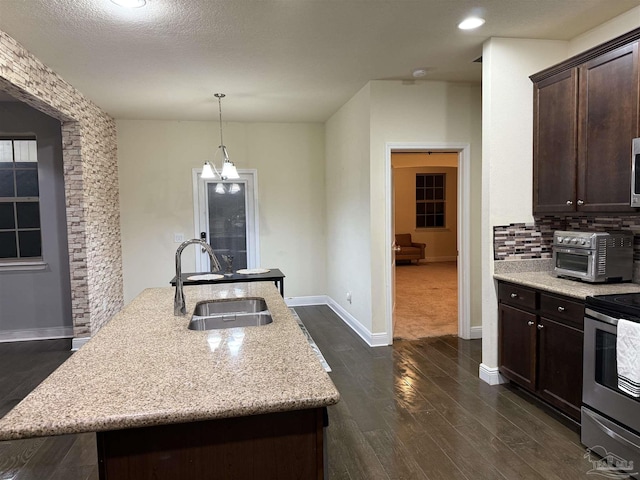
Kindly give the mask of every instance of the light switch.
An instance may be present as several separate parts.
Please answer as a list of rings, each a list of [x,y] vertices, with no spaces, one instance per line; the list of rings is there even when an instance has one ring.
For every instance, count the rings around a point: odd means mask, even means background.
[[[184,242],[184,234],[182,233],[174,233],[174,243],[180,243]]]

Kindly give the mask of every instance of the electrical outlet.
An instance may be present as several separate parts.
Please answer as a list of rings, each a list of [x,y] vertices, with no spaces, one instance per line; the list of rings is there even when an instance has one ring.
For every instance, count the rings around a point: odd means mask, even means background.
[[[174,243],[180,243],[184,242],[184,234],[182,233],[174,233]]]
[[[347,292],[346,297],[347,302],[351,304],[352,302],[352,296],[351,292]]]

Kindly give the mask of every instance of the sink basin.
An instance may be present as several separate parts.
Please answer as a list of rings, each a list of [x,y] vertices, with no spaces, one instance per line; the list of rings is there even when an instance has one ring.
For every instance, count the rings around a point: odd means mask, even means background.
[[[188,326],[189,330],[194,330],[201,331],[206,330],[221,329],[267,325],[273,321],[272,317],[268,311],[252,313],[236,313],[199,317],[193,316]]]
[[[267,310],[267,305],[264,298],[255,297],[255,298],[230,299],[205,301],[197,303],[193,313],[194,316],[211,316],[221,314],[241,314],[262,312]]]
[[[197,303],[192,317],[188,326],[189,330],[208,330],[267,325],[273,321],[272,317],[267,308],[266,301],[262,298],[254,298],[231,299],[219,300],[212,300]]]

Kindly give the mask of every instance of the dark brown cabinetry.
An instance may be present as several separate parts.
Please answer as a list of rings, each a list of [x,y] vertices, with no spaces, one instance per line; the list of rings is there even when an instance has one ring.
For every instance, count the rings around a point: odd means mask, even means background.
[[[639,29],[532,76],[534,84],[534,171],[533,214],[566,212],[596,213],[601,212],[636,212],[630,205],[631,145],[632,138],[640,136],[639,110],[640,106],[640,81],[638,40],[640,33]]]
[[[505,282],[499,282],[499,370],[504,377],[527,389],[574,419],[579,420],[582,388],[582,356],[584,304],[576,300]]]

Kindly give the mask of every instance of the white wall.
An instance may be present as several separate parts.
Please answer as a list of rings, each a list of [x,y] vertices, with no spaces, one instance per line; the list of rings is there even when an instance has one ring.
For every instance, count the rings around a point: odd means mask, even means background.
[[[426,81],[408,85],[398,81],[371,81],[371,124],[370,189],[371,219],[370,240],[371,244],[372,308],[373,317],[372,326],[374,332],[385,332],[386,291],[385,278],[385,254],[387,246],[385,242],[385,159],[387,143],[429,143],[436,144],[453,143],[470,145],[471,165],[471,218],[480,217],[481,141],[481,90],[479,85]],[[480,325],[480,259],[477,251],[471,250],[471,326]],[[479,224],[472,221],[471,244],[479,241]]]
[[[371,284],[372,280],[370,240],[369,162],[370,86],[366,85],[326,122],[326,188],[327,244],[326,269],[327,273],[327,294],[359,322],[358,328],[368,336],[372,333],[372,311]],[[346,292],[352,292],[352,304],[346,302]]]
[[[174,261],[177,245],[173,237],[174,232],[183,232],[186,239],[194,237],[192,178],[192,168],[200,168],[206,159],[211,161],[219,143],[218,122],[117,120],[125,304],[146,287],[168,286],[175,273]],[[224,123],[224,138],[231,157],[238,168],[258,169],[261,266],[281,269],[285,275],[285,296],[317,295],[325,293],[324,129],[323,124]],[[188,247],[183,254],[183,271],[193,271],[195,267],[195,247]]]
[[[533,222],[532,207],[533,90],[529,75],[566,58],[567,42],[538,40],[491,38],[483,47],[483,103],[482,228],[482,293],[483,363],[488,368],[497,368],[497,305],[495,283],[493,279],[493,226],[517,222]]]

